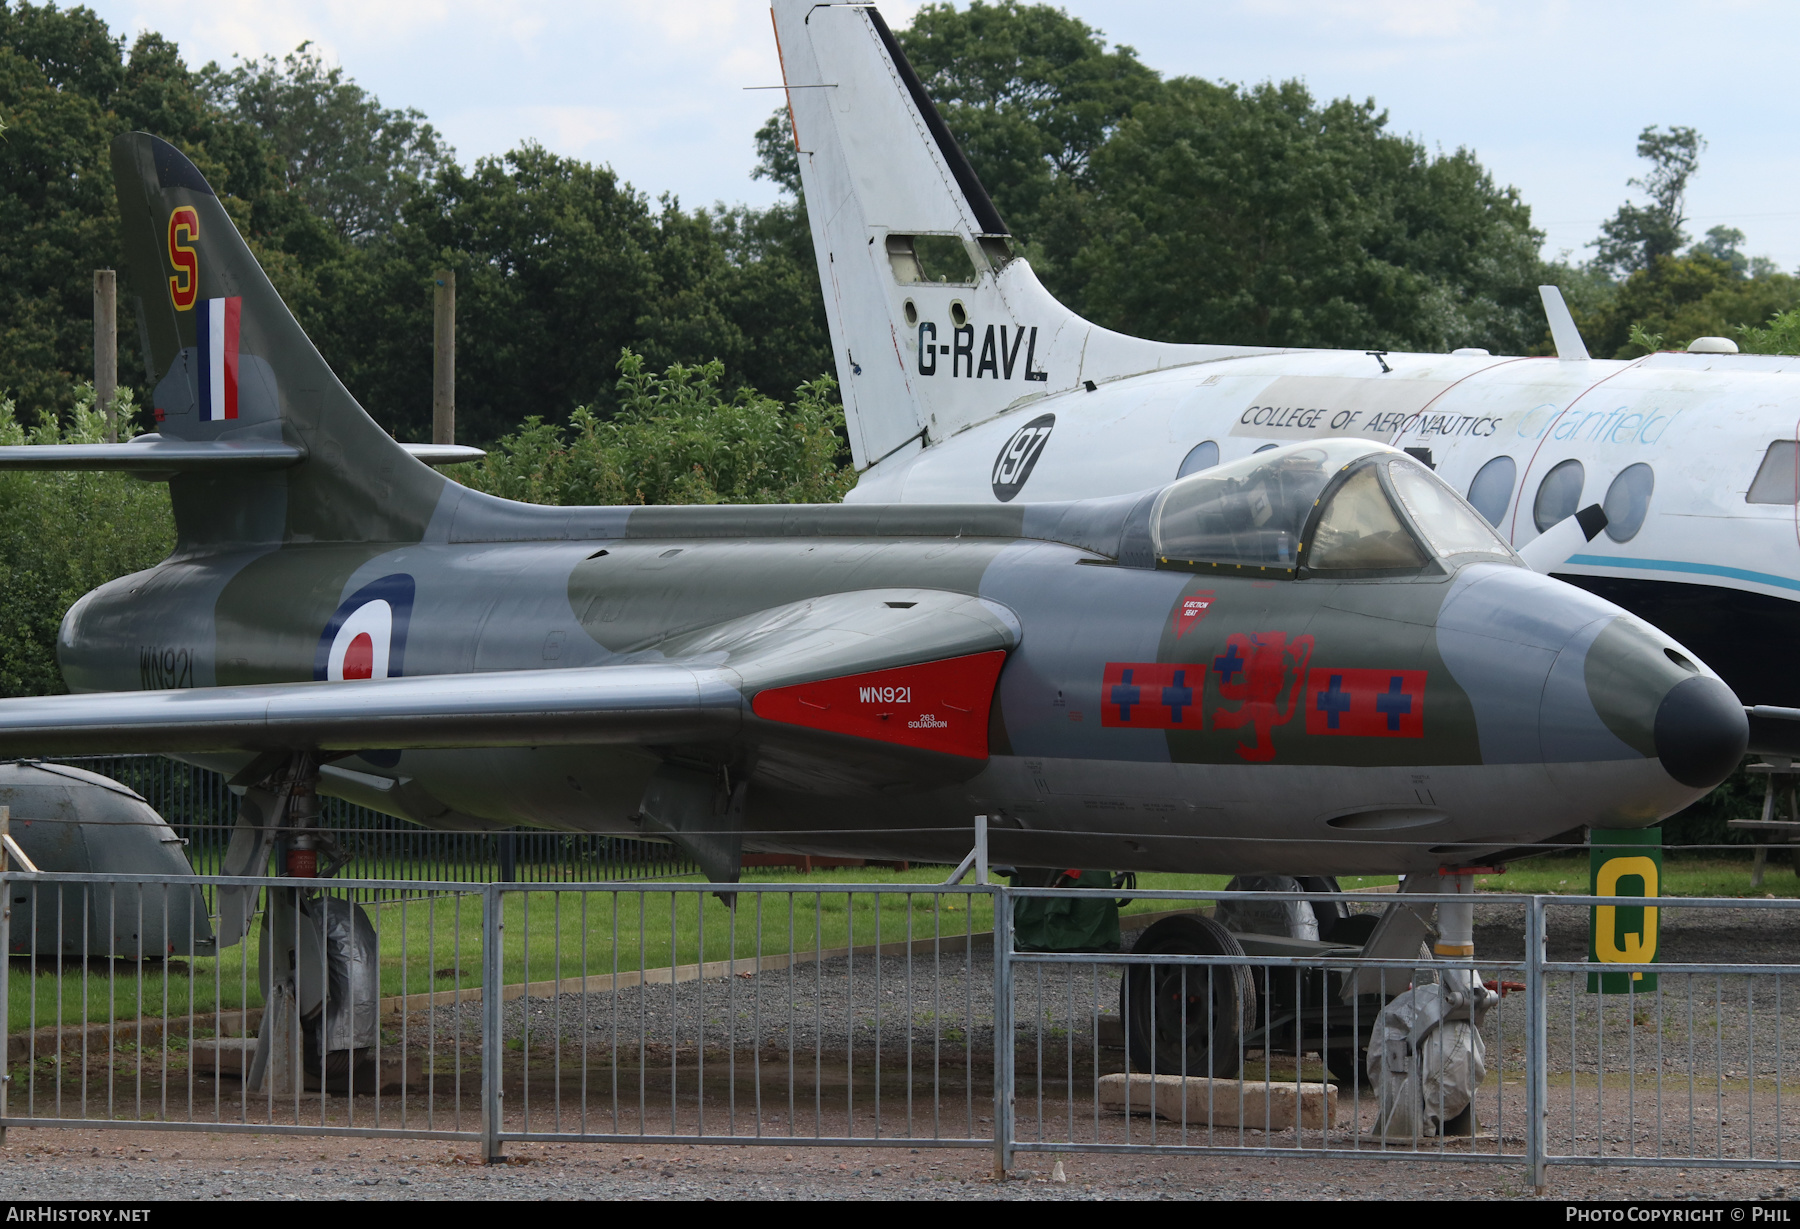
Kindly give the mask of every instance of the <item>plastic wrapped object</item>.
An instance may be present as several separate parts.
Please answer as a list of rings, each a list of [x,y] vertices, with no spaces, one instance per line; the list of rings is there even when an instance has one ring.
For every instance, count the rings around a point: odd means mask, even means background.
[[[1437,983],[1417,985],[1388,1002],[1375,1021],[1367,1054],[1367,1072],[1378,1099],[1376,1134],[1389,1139],[1413,1139],[1444,1134],[1444,1127],[1466,1111],[1485,1077],[1485,1048],[1479,1030],[1484,1016],[1501,995],[1480,985],[1477,975],[1452,970]]]

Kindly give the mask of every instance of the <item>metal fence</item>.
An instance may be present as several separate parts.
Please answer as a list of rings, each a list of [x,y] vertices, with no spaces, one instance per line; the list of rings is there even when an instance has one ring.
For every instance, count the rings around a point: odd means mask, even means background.
[[[364,1044],[335,1057],[322,1029],[300,1031],[313,1053],[287,1084],[254,1070],[258,1038],[271,1035],[253,949],[263,927],[212,957],[191,943],[164,959],[61,959],[50,937],[72,925],[107,926],[156,951],[200,898],[187,882],[145,876],[4,874],[8,1081],[0,1124],[410,1136],[462,1140],[491,1160],[515,1140],[992,1148],[1002,1169],[1020,1152],[1159,1152],[1468,1161],[1521,1165],[1540,1186],[1547,1165],[1795,1167],[1800,1058],[1785,1022],[1799,1009],[1785,953],[1800,934],[1800,900],[1663,899],[1660,962],[1603,965],[1624,993],[1589,994],[1588,910],[1610,898],[1480,895],[1477,960],[1378,960],[1276,937],[1245,936],[1243,956],[1019,951],[1011,927],[1022,901],[1082,898],[1081,891],[934,884],[412,883],[403,896],[386,880],[200,879],[211,886],[365,897],[379,964],[372,981],[340,980],[328,994],[365,994],[377,1025]],[[1386,1131],[1368,1053],[1380,1008],[1399,990],[1474,974],[1508,994],[1469,1024],[1461,1045],[1479,1040],[1484,1072],[1467,1113],[1440,1112],[1424,1134]],[[1332,899],[1327,893],[1125,892],[1127,940],[1149,922],[1227,902]],[[1229,1047],[1193,1048],[1193,1026],[1203,1019]],[[1394,899],[1347,893],[1335,898],[1364,908]],[[1458,898],[1407,894],[1419,906]]]
[[[430,830],[339,798],[320,796],[320,826],[355,854],[345,872],[373,880],[432,880],[466,882],[554,882],[667,878],[699,874],[697,867],[666,842],[519,827],[495,832],[451,832]],[[237,816],[238,797],[222,774],[156,754],[64,758],[56,761],[112,778],[141,794],[186,842],[190,864],[200,873],[219,871]],[[397,889],[385,886],[369,892],[391,892]]]

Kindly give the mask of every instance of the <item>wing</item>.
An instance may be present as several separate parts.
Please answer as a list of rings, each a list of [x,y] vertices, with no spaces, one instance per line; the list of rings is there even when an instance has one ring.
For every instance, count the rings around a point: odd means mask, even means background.
[[[776,761],[858,772],[858,763],[884,777],[902,760],[985,760],[988,717],[1000,666],[1019,638],[1018,621],[1004,607],[967,595],[914,589],[856,591],[785,605],[676,638],[630,660],[598,667],[427,676],[356,682],[314,682],[40,697],[0,701],[0,756],[146,752],[193,753],[282,749],[355,750],[618,744],[752,743],[774,749]]]
[[[347,683],[301,683],[56,696],[0,701],[0,753],[42,755],[295,749],[428,748],[648,741],[733,733],[741,721],[742,699],[732,672],[666,664],[419,677]]]

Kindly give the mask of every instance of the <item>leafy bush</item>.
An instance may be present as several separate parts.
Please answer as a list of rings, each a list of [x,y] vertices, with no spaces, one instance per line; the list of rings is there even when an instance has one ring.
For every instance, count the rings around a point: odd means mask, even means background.
[[[116,473],[0,471],[0,656],[0,694],[11,696],[60,693],[66,690],[55,656],[55,639],[63,614],[81,595],[110,579],[153,566],[173,549],[175,533],[167,486]],[[77,387],[72,410],[60,421],[48,412],[29,430],[16,419],[14,401],[0,397],[0,445],[97,443],[104,440],[104,418],[94,407],[94,387],[88,383]],[[129,389],[119,390],[119,422],[130,424],[135,409]],[[129,439],[129,426],[120,435]]]
[[[1740,349],[1745,352],[1772,355],[1800,355],[1800,307],[1773,314],[1763,326],[1745,326],[1738,329]]]
[[[838,501],[855,482],[855,472],[844,462],[843,411],[832,399],[836,382],[825,376],[799,386],[789,406],[744,387],[728,398],[719,387],[725,370],[717,360],[696,367],[673,363],[660,376],[645,370],[644,358],[628,349],[619,357],[618,413],[604,420],[589,405],[576,408],[567,429],[531,416],[518,431],[503,438],[484,460],[446,471],[469,486],[505,498],[545,504],[604,504],[817,503]]]

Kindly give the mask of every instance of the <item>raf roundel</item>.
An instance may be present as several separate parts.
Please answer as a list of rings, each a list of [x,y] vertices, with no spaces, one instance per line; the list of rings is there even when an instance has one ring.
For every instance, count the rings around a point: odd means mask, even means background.
[[[327,676],[330,681],[348,681],[390,678],[393,617],[392,607],[386,600],[375,599],[356,608],[338,630],[328,653]]]
[[[315,679],[338,682],[394,678],[403,675],[404,652],[415,587],[412,577],[405,574],[393,574],[364,586],[342,602],[322,633],[315,665]]]

